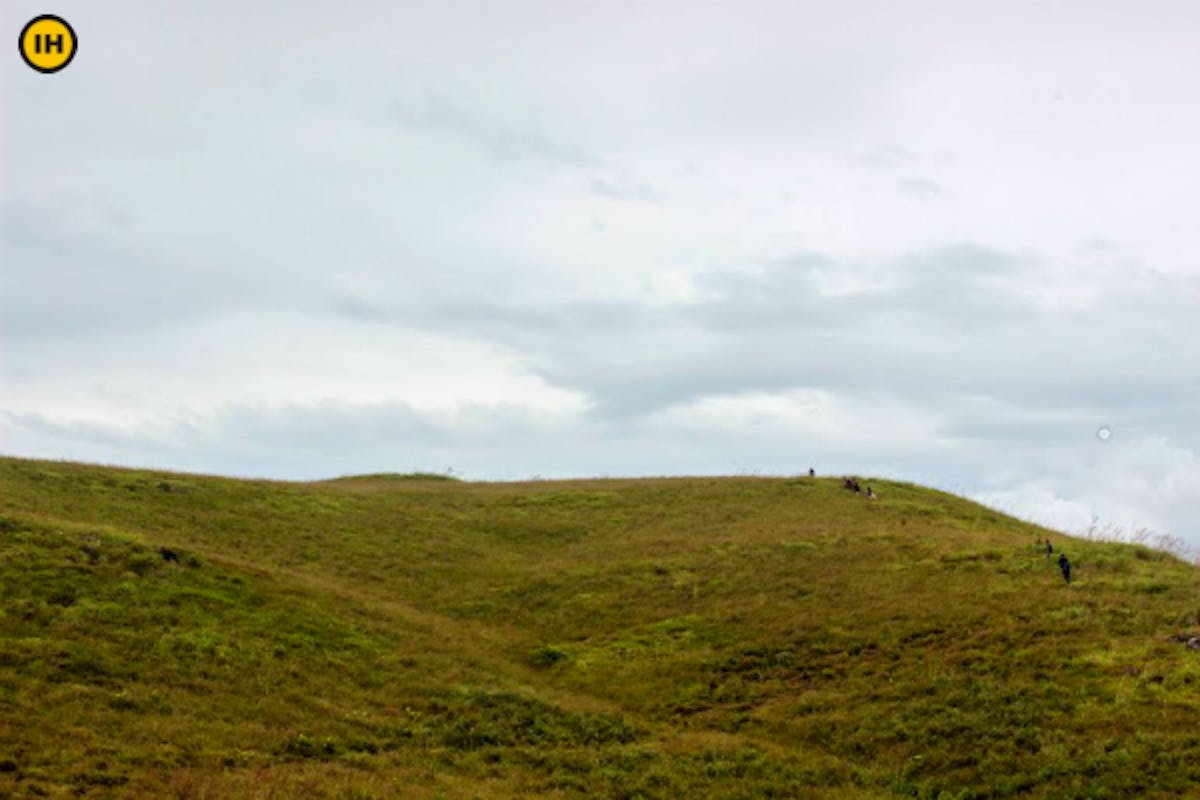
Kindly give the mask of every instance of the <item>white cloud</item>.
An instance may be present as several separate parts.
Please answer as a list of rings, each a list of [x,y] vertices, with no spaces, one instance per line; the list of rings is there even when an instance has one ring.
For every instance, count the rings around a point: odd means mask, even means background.
[[[977,499],[1027,518],[1074,533],[1086,532],[1096,521],[1098,529],[1128,536],[1140,529],[1185,539],[1193,551],[1200,552],[1200,532],[1195,523],[1195,509],[1200,507],[1200,456],[1195,449],[1175,445],[1160,437],[1127,439],[1118,427],[1109,442],[1100,441],[1071,450],[1059,449],[1050,453],[1045,474],[1003,489],[978,493]]]
[[[516,352],[481,341],[388,326],[362,325],[340,320],[317,320],[302,314],[259,311],[160,328],[147,335],[115,334],[93,338],[39,341],[22,350],[35,366],[5,394],[5,409],[18,414],[34,413],[60,423],[114,423],[131,432],[167,417],[204,415],[231,404],[263,408],[316,406],[323,403],[373,404],[402,403],[416,411],[439,411],[467,404],[513,406],[548,414],[578,414],[586,408],[586,398],[579,392],[554,387],[530,372]]]

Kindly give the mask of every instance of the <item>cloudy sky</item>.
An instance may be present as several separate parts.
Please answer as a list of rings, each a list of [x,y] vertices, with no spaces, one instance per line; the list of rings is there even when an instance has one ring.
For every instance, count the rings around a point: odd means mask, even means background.
[[[364,471],[450,470],[469,478],[852,471],[931,483],[1073,531],[1092,519],[1200,540],[1200,230],[1196,216],[1200,155],[1200,6],[1193,2],[577,2],[64,2],[53,8],[75,26],[81,49],[63,73],[35,74],[11,50],[0,73],[0,453],[247,475],[306,479]],[[45,6],[14,0],[0,14],[9,41]]]

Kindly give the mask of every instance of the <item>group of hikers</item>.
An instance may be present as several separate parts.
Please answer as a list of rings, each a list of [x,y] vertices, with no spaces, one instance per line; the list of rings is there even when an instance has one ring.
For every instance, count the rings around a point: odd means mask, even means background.
[[[1065,581],[1069,585],[1071,581],[1071,565],[1065,553],[1060,552],[1057,562]],[[862,494],[862,486],[856,477],[848,476],[843,478],[843,488],[858,494]],[[1050,561],[1054,548],[1047,536],[1044,543],[1046,561]],[[866,488],[866,495],[868,499],[873,500],[878,499],[878,495],[869,484]],[[815,477],[815,469],[809,468],[809,477]],[[1043,544],[1039,536],[1038,545]]]
[[[1057,562],[1059,566],[1066,584],[1070,584],[1071,565],[1065,553],[1060,553]],[[1044,543],[1046,561],[1050,560],[1054,550],[1049,538],[1047,537]],[[1039,537],[1039,545],[1041,541]]]
[[[847,490],[852,491],[857,494],[862,493],[862,487],[856,477],[851,476],[844,478],[843,488]],[[869,484],[866,488],[866,495],[868,499],[873,500],[878,499],[878,495]]]
[[[863,490],[856,476],[848,476],[843,478],[843,488],[857,494],[861,494]],[[866,495],[869,500],[876,500],[880,497],[869,484],[866,488]],[[810,467],[808,474],[811,479],[816,476],[815,469]]]

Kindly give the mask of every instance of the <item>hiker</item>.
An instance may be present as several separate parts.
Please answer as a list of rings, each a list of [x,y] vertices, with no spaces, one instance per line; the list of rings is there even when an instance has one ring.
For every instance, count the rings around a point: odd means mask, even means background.
[[[1058,562],[1065,581],[1069,585],[1070,583],[1070,574],[1071,568],[1070,563],[1065,554],[1064,553],[1059,556]]]
[[[814,478],[815,476],[815,469],[810,467],[809,471],[808,472],[810,478]]]
[[[1053,551],[1053,549],[1050,541],[1047,537],[1045,544],[1046,559],[1048,562]]]
[[[849,477],[844,478],[843,488],[847,490],[853,490],[854,486],[854,481]]]
[[[878,496],[868,484],[867,491],[867,496],[869,500],[874,500],[878,499]]]
[[[857,479],[853,479],[853,491],[857,494],[861,493],[861,488],[859,483]]]

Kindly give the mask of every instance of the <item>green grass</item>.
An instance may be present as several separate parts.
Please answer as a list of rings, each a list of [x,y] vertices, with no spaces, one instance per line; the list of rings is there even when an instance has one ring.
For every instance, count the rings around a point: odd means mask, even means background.
[[[1035,542],[1045,531],[956,497],[908,484],[871,480],[883,499],[868,503],[829,479],[718,478],[471,483],[434,475],[373,475],[306,484],[232,479],[0,458],[0,797],[700,797],[933,798],[1182,796],[1200,785],[1200,657],[1171,637],[1200,630],[1200,573],[1159,550],[1052,536],[1073,560],[1075,583],[1067,587]]]

